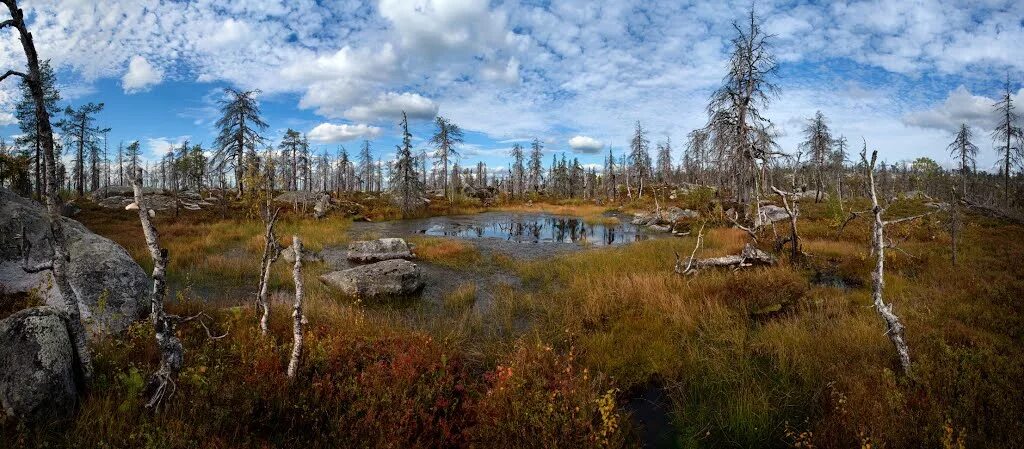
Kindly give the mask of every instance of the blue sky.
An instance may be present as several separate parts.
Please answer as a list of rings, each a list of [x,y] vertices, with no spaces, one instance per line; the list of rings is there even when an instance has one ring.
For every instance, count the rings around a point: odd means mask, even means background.
[[[152,158],[183,139],[212,144],[221,88],[259,89],[270,141],[276,141],[288,127],[307,133],[319,151],[336,152],[341,144],[353,151],[368,137],[378,155],[390,156],[398,139],[398,113],[409,111],[418,147],[425,147],[434,114],[442,114],[462,126],[468,135],[462,151],[464,165],[483,160],[493,168],[502,167],[511,144],[540,138],[548,150],[596,164],[609,148],[620,153],[637,119],[649,129],[654,142],[671,136],[678,159],[687,132],[704,124],[707,95],[722,82],[733,20],[742,20],[750,2],[622,1],[507,2],[476,0],[382,0],[375,2],[294,0],[160,1],[22,0],[41,55],[56,65],[65,103],[105,102],[99,124],[111,127],[110,145],[139,139]],[[890,162],[925,155],[949,164],[945,149],[959,123],[974,125],[982,152],[978,165],[986,168],[996,160],[987,132],[992,125],[991,105],[1008,73],[1017,99],[1024,99],[1024,1],[967,1],[756,2],[778,57],[780,94],[766,112],[782,131],[783,150],[795,150],[803,121],[821,109],[835,131],[858,143],[862,136]],[[0,87],[0,136],[18,134],[12,117],[13,83]],[[24,66],[18,41],[8,32],[0,43],[0,65],[9,69]]]

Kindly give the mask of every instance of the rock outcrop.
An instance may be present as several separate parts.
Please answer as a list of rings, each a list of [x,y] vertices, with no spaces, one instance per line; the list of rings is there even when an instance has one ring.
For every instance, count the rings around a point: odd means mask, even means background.
[[[321,219],[325,217],[329,211],[333,208],[330,194],[325,193],[321,193],[314,205],[313,210],[314,217],[317,219]]]
[[[303,262],[322,262],[322,257],[317,252],[304,248],[303,249],[302,258]],[[280,257],[287,263],[290,264],[295,264],[295,257],[294,252],[291,246],[281,249]]]
[[[214,204],[195,191],[183,191],[174,193],[152,188],[144,188],[143,192],[148,206],[153,210],[165,211],[174,209],[176,205],[181,209],[190,210],[199,210],[204,207],[212,206]],[[134,193],[131,187],[119,186],[110,186],[90,193],[89,195],[99,206],[110,209],[119,209],[134,210]]]
[[[676,230],[676,225],[699,217],[699,213],[689,209],[683,209],[673,206],[664,209],[644,214],[635,214],[632,224],[639,226],[646,226],[651,230],[657,232],[667,232]]]
[[[407,296],[416,293],[424,286],[421,269],[414,263],[406,260],[398,259],[393,259],[329,273],[320,276],[321,281],[349,296],[370,299],[385,297]]]
[[[0,321],[0,404],[5,415],[21,420],[36,421],[58,417],[71,411],[76,403],[78,390],[75,375],[75,354],[67,328],[65,316],[54,307],[42,306],[22,310]]]
[[[394,259],[409,259],[414,258],[411,247],[404,239],[398,238],[383,238],[381,239],[362,241],[354,241],[349,244],[347,258],[351,261],[363,263],[372,262],[376,262]]]
[[[760,212],[768,221],[773,223],[786,220],[789,220],[789,215],[785,208],[779,206],[771,205],[765,205],[760,207]]]
[[[149,277],[121,246],[111,240],[93,233],[75,220],[63,218],[67,244],[71,259],[68,265],[68,281],[79,297],[83,318],[93,331],[117,332],[148,312]],[[8,292],[35,292],[49,304],[61,307],[64,303],[52,280],[52,275],[47,271],[31,274],[24,272],[20,238],[23,228],[31,245],[30,264],[36,264],[48,260],[52,255],[49,224],[45,208],[35,201],[21,197],[6,189],[0,188],[0,282]]]

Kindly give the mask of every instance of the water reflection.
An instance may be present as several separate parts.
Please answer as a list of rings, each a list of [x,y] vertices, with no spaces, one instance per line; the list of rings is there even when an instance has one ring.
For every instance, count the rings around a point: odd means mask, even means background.
[[[627,222],[608,224],[597,223],[589,224],[579,218],[532,214],[530,215],[503,215],[490,220],[458,220],[441,217],[430,222],[427,227],[419,232],[427,235],[469,238],[495,238],[524,243],[587,243],[600,246],[623,244],[648,238],[637,227]]]

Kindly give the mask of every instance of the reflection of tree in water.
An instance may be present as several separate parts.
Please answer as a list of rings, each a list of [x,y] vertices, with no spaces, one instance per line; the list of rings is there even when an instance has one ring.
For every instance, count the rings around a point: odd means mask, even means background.
[[[584,220],[577,218],[542,216],[533,217],[505,216],[493,221],[486,221],[475,223],[461,223],[453,222],[438,226],[433,226],[425,232],[429,234],[471,238],[500,238],[511,241],[539,243],[544,242],[573,243],[590,241],[600,245],[609,245],[626,243],[632,241],[644,240],[646,236],[638,232],[637,228],[626,224],[608,225],[600,224],[588,225]]]

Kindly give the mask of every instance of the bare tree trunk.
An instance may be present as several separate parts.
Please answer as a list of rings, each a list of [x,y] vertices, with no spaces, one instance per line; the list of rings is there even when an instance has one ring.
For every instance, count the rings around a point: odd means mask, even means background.
[[[258,297],[258,301],[262,314],[260,322],[260,328],[263,335],[267,335],[268,331],[268,323],[270,311],[268,298],[269,280],[272,266],[280,254],[280,248],[276,240],[276,236],[274,232],[274,226],[279,214],[280,208],[271,213],[269,206],[269,198],[268,203],[265,213],[265,222],[266,226],[265,239],[265,250],[263,256],[261,267],[261,274]]]
[[[842,168],[840,168],[839,174],[837,177],[837,194],[838,200],[840,207],[841,212],[845,212],[843,200],[843,186],[842,182],[843,176]]]
[[[142,187],[142,170],[137,168],[132,177],[133,191],[140,221],[150,255],[154,262],[153,277],[153,286],[150,298],[151,311],[150,316],[155,332],[155,339],[161,355],[159,368],[150,378],[147,387],[150,397],[146,405],[147,408],[156,408],[168,397],[175,392],[175,380],[182,366],[184,349],[175,332],[179,319],[175,316],[169,316],[164,313],[163,302],[166,295],[166,266],[168,262],[168,251],[159,246],[159,235],[151,219],[151,211],[145,203]]]
[[[892,305],[885,303],[883,299],[884,277],[884,250],[887,246],[884,239],[884,227],[887,223],[881,218],[884,210],[879,204],[877,199],[874,176],[874,168],[877,157],[877,151],[873,151],[871,159],[867,166],[872,205],[872,212],[874,217],[872,245],[876,258],[875,268],[872,274],[872,298],[874,306],[886,324],[887,334],[894,346],[898,354],[904,375],[909,375],[911,366],[909,348],[904,337],[904,327],[897,315],[893,312]]]
[[[293,235],[293,243],[292,247],[295,257],[295,262],[293,272],[295,287],[295,298],[293,308],[293,346],[290,360],[287,371],[287,376],[293,378],[297,371],[302,350],[303,338],[303,289],[302,266],[302,244],[300,239],[297,235]]]
[[[791,245],[791,260],[794,261],[798,260],[802,254],[800,247],[800,240],[797,229],[797,217],[799,213],[798,207],[798,203],[794,202],[792,209],[786,197],[785,193],[773,186],[770,188],[781,197],[785,209],[790,218],[791,230],[790,236],[787,240]],[[786,241],[782,241],[780,247],[786,243]]]
[[[44,93],[42,89],[38,57],[32,36],[25,25],[23,12],[18,6],[16,0],[3,0],[11,15],[12,19],[0,23],[0,29],[11,26],[17,29],[27,61],[28,75],[10,70],[0,77],[0,82],[12,75],[19,76],[27,82],[34,104],[34,111],[38,129],[37,139],[41,140],[45,166],[46,190],[46,202],[54,254],[51,269],[56,286],[64,301],[69,320],[70,331],[84,384],[88,386],[93,376],[92,358],[89,349],[86,331],[82,322],[78,296],[71,287],[67,279],[68,265],[70,258],[67,248],[61,215],[62,201],[59,195],[59,188],[56,176],[56,162],[54,151],[53,132],[49,115],[45,107]]]

